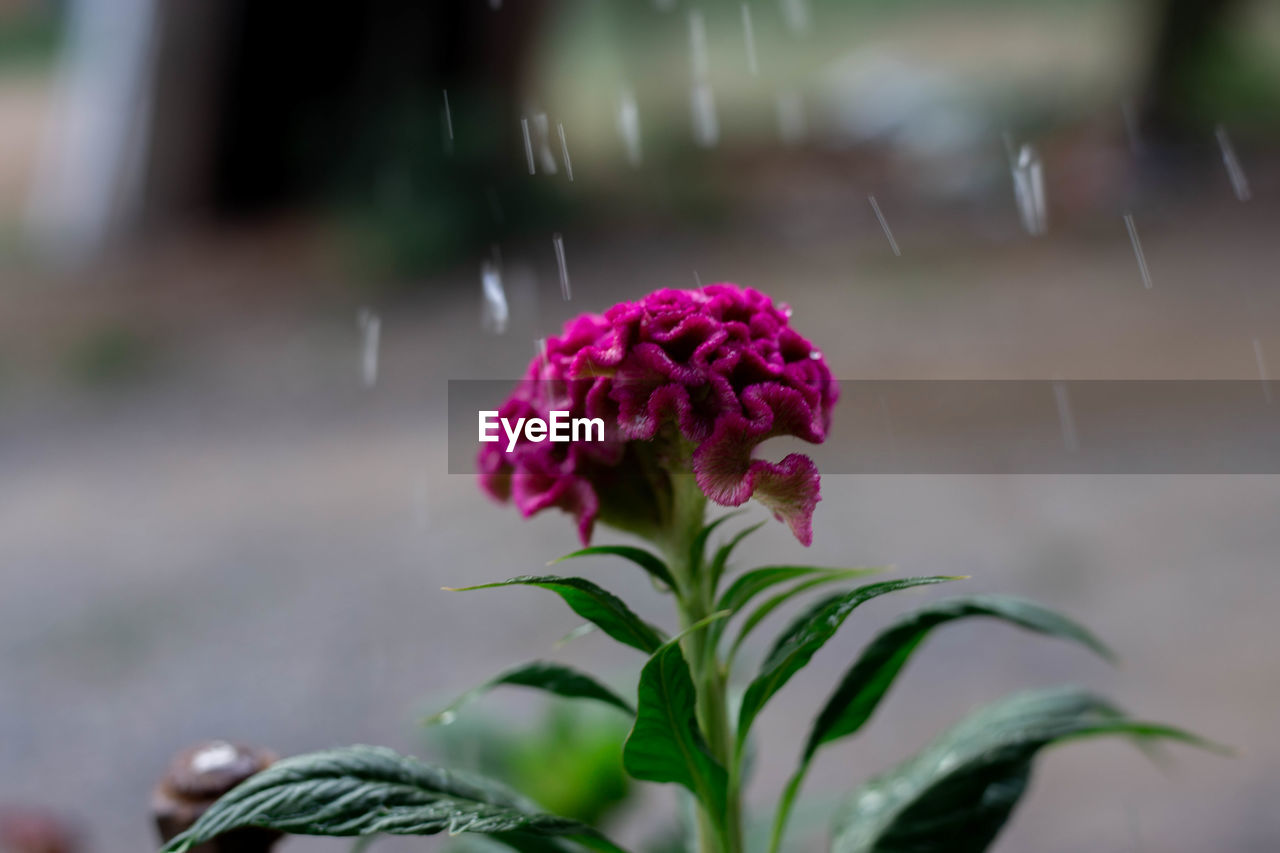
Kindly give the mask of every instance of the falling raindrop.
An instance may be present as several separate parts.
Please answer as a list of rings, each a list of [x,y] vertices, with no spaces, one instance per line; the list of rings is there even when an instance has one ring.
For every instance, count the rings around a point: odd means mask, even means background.
[[[708,77],[710,70],[710,66],[706,35],[705,19],[701,11],[694,9],[689,12],[689,26],[692,76],[696,79]]]
[[[446,135],[446,150],[451,153],[454,139],[454,133],[448,94],[447,89],[443,89],[443,110],[442,114],[443,118],[444,128]]]
[[[777,97],[777,116],[780,138],[785,145],[796,145],[803,141],[806,134],[806,125],[803,101],[798,92],[789,90],[780,93]]]
[[[874,195],[868,195],[869,202],[883,230],[891,248],[896,257],[901,255],[899,247],[884,216],[883,215]]]
[[[807,0],[781,0],[782,13],[787,25],[792,32],[798,34],[804,34],[809,31],[811,24],[811,17]]]
[[[368,308],[361,308],[357,313],[357,326],[361,335],[361,352],[362,380],[365,387],[373,387],[377,382],[380,335],[380,317]]]
[[[1019,151],[1015,162],[1011,163],[1016,201],[1023,226],[1027,233],[1037,237],[1047,233],[1047,209],[1044,185],[1043,164],[1033,145],[1024,144]]]
[[[754,76],[759,76],[759,72],[754,32],[750,7],[748,3],[744,2],[741,7],[742,21],[747,62],[750,73]]]
[[[533,116],[533,126],[537,142],[538,159],[543,173],[554,176],[558,170],[550,142],[550,134],[549,119],[545,113],[538,113]]]
[[[1224,126],[1219,124],[1214,131],[1221,151],[1223,162],[1231,182],[1234,193],[1239,201],[1248,201],[1251,197],[1250,186]]]
[[[557,126],[558,135],[561,143],[562,155],[568,179],[571,183],[574,180],[572,166],[563,123],[558,123]]]
[[[697,288],[701,289],[703,285],[699,274],[697,270],[693,270],[693,275]]]
[[[638,108],[634,93],[629,90],[624,90],[620,98],[617,119],[618,129],[623,141],[629,164],[634,168],[639,167],[642,161],[641,135]]]
[[[698,82],[693,85],[691,93],[691,103],[693,118],[695,140],[701,147],[708,148],[713,147],[718,143],[719,135],[719,127],[715,108],[713,91],[709,83],[703,82]]]
[[[482,263],[481,272],[482,298],[482,327],[486,330],[500,335],[505,333],[509,319],[509,310],[499,265],[495,260],[487,259]]]
[[[1258,338],[1254,338],[1252,343],[1259,376],[1263,389],[1264,399],[1268,404],[1272,403],[1272,397],[1268,372],[1264,355],[1261,343]]]
[[[1076,452],[1079,448],[1077,433],[1067,388],[1065,383],[1061,381],[1054,381],[1053,390],[1059,418],[1064,447],[1069,452]]]
[[[1145,289],[1151,289],[1152,283],[1146,260],[1136,229],[1133,218],[1132,213],[1125,213],[1123,219],[1133,247]]]
[[[556,254],[561,290],[564,301],[568,302],[571,298],[570,284],[566,266],[565,253],[562,234],[556,233],[553,236],[553,244]]]
[[[521,124],[528,171],[530,175],[536,174],[535,163],[532,143],[528,119],[522,116]]]
[[[712,87],[709,78],[710,67],[706,38],[705,19],[699,10],[690,10],[689,18],[692,78],[691,93],[691,106],[693,130],[696,143],[702,147],[714,147],[719,141],[719,127]]]

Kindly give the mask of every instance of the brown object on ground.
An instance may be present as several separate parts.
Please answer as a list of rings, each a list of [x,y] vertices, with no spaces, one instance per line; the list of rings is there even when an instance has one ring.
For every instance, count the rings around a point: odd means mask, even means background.
[[[78,847],[76,835],[62,820],[47,812],[27,809],[2,809],[0,813],[0,853],[73,853]]]
[[[274,763],[278,756],[269,751],[215,740],[197,744],[179,753],[154,791],[152,798],[152,810],[161,839],[166,842],[188,828],[220,797],[253,775]],[[245,828],[226,833],[204,844],[192,848],[193,853],[265,853],[282,835],[276,831],[256,828]]]

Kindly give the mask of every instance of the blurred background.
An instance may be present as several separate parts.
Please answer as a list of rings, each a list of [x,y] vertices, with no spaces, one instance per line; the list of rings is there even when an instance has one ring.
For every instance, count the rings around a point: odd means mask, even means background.
[[[446,473],[446,380],[514,378],[564,318],[662,287],[733,280],[785,300],[841,379],[1264,379],[1279,374],[1280,6],[1261,0],[377,0],[362,4],[278,1],[0,0],[0,814],[0,847],[33,851],[12,827],[25,815],[52,814],[83,851],[152,849],[148,794],[174,752],[200,738],[229,737],[288,753],[366,741],[489,769],[532,786],[545,803],[606,819],[622,839],[655,843],[675,817],[669,790],[621,790],[608,721],[577,721],[516,690],[493,696],[456,727],[424,733],[419,718],[484,677],[535,655],[569,661],[626,688],[642,661],[596,636],[553,647],[576,622],[554,599],[519,589],[451,599],[439,586],[525,575],[575,544],[563,517],[526,522],[485,500],[469,476]],[[1167,720],[1237,747],[1234,760],[1183,751],[1165,768],[1118,743],[1082,744],[1044,756],[1030,795],[997,847],[1004,851],[1273,851],[1280,847],[1280,671],[1279,478],[1272,476],[831,476],[825,477],[811,562],[973,575],[970,588],[1033,596],[1083,619],[1123,655],[1114,671],[1075,651],[979,624],[948,629],[916,660],[865,735],[824,755],[810,779],[813,818],[795,849],[822,849],[826,803],[919,747],[963,712],[1012,688],[1067,681],[1098,685],[1140,715]],[[828,682],[900,602],[869,607],[765,713],[753,802],[772,803]],[[643,579],[605,562],[581,568],[659,621],[668,616]],[[753,561],[796,560],[796,544],[775,524],[759,534]],[[347,849],[344,842],[291,838],[288,850]],[[846,400],[836,425],[882,414]],[[378,841],[393,849],[443,849],[444,841]]]

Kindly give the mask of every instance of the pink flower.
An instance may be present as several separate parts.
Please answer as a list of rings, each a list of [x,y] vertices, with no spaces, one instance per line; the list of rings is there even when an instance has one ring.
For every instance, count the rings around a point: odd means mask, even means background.
[[[718,283],[694,291],[660,290],[636,302],[617,304],[602,316],[584,315],[569,322],[561,336],[548,339],[545,358],[535,358],[521,383],[500,410],[500,417],[547,417],[551,409],[569,411],[572,417],[602,418],[606,425],[605,442],[533,442],[522,438],[510,453],[504,443],[484,444],[478,458],[482,486],[498,500],[512,499],[526,518],[552,505],[576,516],[582,541],[588,542],[596,519],[639,533],[659,524],[670,476],[691,470],[701,491],[714,503],[737,507],[753,497],[769,507],[806,546],[812,541],[811,516],[820,497],[818,469],[806,455],[792,453],[776,463],[752,457],[758,443],[784,434],[818,444],[825,439],[838,390],[820,353],[789,326],[789,310],[756,290]]]

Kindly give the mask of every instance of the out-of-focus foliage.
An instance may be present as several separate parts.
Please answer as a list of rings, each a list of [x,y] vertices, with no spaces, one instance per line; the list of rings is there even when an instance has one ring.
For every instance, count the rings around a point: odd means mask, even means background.
[[[56,54],[62,32],[61,19],[51,3],[11,12],[0,11],[0,71],[18,68],[41,67],[51,62]]]
[[[553,813],[597,825],[625,802],[633,789],[622,766],[620,745],[628,729],[628,719],[607,708],[558,702],[530,726],[512,727],[510,722],[472,712],[450,726],[436,726],[426,729],[428,744],[443,755],[449,765],[470,768],[508,783]]]

